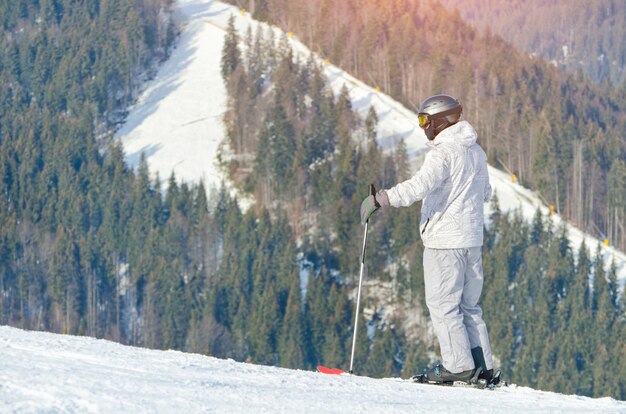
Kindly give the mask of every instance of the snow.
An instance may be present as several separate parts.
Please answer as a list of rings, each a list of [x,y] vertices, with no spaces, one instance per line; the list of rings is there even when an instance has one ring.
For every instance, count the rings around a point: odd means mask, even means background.
[[[377,143],[384,150],[393,149],[400,141],[404,139],[410,159],[414,158],[421,153],[427,151],[427,140],[418,122],[416,115],[388,96],[367,85],[340,69],[330,64],[324,66],[324,72],[334,93],[338,95],[344,85],[348,88],[354,110],[359,114],[361,118],[365,119],[370,108],[374,107],[379,118]]]
[[[136,166],[143,151],[152,173],[158,172],[164,184],[173,170],[179,179],[189,182],[203,181],[208,187],[218,187],[223,180],[228,183],[225,172],[220,168],[218,158],[220,144],[224,141],[225,129],[222,120],[226,107],[226,92],[220,73],[221,49],[228,19],[232,14],[236,19],[236,27],[242,36],[250,25],[255,33],[257,24],[268,26],[253,20],[248,13],[242,14],[240,9],[218,1],[204,0],[178,0],[175,6],[184,24],[184,29],[175,49],[130,112],[127,120],[116,136],[123,144],[129,164]],[[392,150],[400,140],[404,139],[414,167],[418,168],[427,149],[426,139],[413,113],[392,98],[317,57],[334,93],[338,94],[344,84],[348,89],[355,110],[364,120],[371,105],[375,108],[379,117],[378,132],[378,144],[386,151]],[[549,209],[537,194],[512,181],[510,175],[490,166],[489,171],[491,183],[498,196],[502,212],[520,212],[526,220],[532,220],[538,206],[547,218]],[[605,247],[601,241],[568,224],[567,226],[573,250],[577,251],[583,239],[594,256],[597,246],[601,245],[607,269],[614,260],[621,288],[626,284],[626,254],[612,247]],[[307,61],[312,52],[294,36],[289,41],[302,61]],[[556,226],[564,220],[557,214],[551,217]],[[277,39],[284,34],[280,29],[273,27]],[[485,204],[485,212],[489,214],[491,205]],[[221,155],[228,156],[227,149]]]
[[[178,0],[177,13],[183,21],[184,29],[170,57],[163,65],[132,108],[127,119],[115,136],[124,146],[127,162],[134,167],[138,166],[142,152],[153,174],[158,172],[164,185],[173,171],[178,179],[188,182],[204,181],[205,185],[218,187],[225,176],[218,162],[218,150],[225,137],[225,128],[222,120],[226,107],[227,96],[220,72],[221,53],[227,21],[231,14],[237,17],[236,24],[239,33],[243,34],[249,25],[261,24],[251,19],[248,13],[242,17],[240,10],[232,6],[215,1],[203,0]],[[334,92],[338,94],[344,84],[349,88],[353,104],[363,119],[372,104],[379,114],[379,144],[388,149],[404,137],[411,155],[425,149],[425,140],[414,116],[402,106],[332,65],[324,65],[325,73]],[[302,59],[308,59],[310,51],[297,40],[291,40],[292,45]],[[273,28],[279,34],[283,33],[278,29]]]
[[[126,412],[130,413],[267,412],[299,413],[304,412],[372,412],[379,413],[452,412],[461,410],[474,413],[488,412],[527,413],[538,412],[553,413],[626,412],[626,403],[609,398],[594,399],[532,390],[524,387],[512,387],[495,391],[439,387],[412,383],[398,379],[381,380],[349,375],[335,376],[306,371],[254,365],[175,351],[160,351],[126,346],[109,341],[41,332],[31,332],[0,325],[0,413],[22,412],[97,413]]]
[[[164,185],[173,171],[179,180],[196,183],[202,180],[208,188],[219,187],[224,176],[219,167],[217,158],[218,148],[226,136],[222,118],[226,108],[226,90],[221,78],[220,65],[224,31],[212,23],[211,18],[217,13],[223,12],[226,6],[208,2],[204,1],[179,1],[177,12],[184,24],[184,29],[170,57],[163,65],[132,108],[125,123],[115,136],[123,143],[127,162],[136,168],[143,152],[153,175],[157,171]]]

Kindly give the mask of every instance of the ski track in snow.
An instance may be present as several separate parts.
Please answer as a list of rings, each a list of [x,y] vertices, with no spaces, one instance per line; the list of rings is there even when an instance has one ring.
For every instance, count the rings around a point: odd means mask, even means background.
[[[226,175],[219,167],[217,159],[218,148],[225,136],[222,118],[226,108],[226,93],[220,73],[221,52],[226,25],[231,14],[236,17],[236,27],[242,36],[250,25],[255,28],[258,23],[247,12],[244,17],[238,8],[217,1],[205,0],[178,0],[177,8],[185,23],[184,29],[170,58],[161,68],[129,113],[128,119],[115,136],[122,142],[130,164],[136,167],[143,152],[153,173],[157,171],[164,185],[173,170],[179,179],[188,182],[204,181],[208,188],[218,188]],[[385,150],[391,150],[403,138],[416,169],[427,149],[426,140],[413,113],[397,102],[331,64],[322,64],[331,88],[337,95],[345,83],[350,93],[354,109],[364,120],[370,107],[374,106],[379,116],[378,143]],[[512,182],[510,175],[489,166],[490,179],[503,212],[519,212],[527,221],[532,219],[538,207],[547,218],[549,210],[536,193]],[[626,255],[612,247],[601,246],[607,269],[614,260],[621,288],[626,284]],[[594,256],[601,241],[568,224],[569,235],[573,250],[577,252],[582,241],[586,241],[587,247]],[[310,50],[295,38],[289,41],[302,61],[309,58]],[[550,218],[557,227],[563,221],[557,214]],[[485,212],[489,214],[491,205],[485,204]],[[273,27],[278,37],[284,32]]]
[[[306,371],[247,364],[177,351],[161,351],[132,347],[93,338],[61,335],[44,332],[31,332],[0,325],[0,412],[118,413],[170,413],[252,413],[367,412],[378,413],[465,412],[550,413],[626,413],[626,403],[609,398],[595,399],[538,391],[522,387],[513,387],[494,391],[440,387],[412,383],[398,379],[380,380],[356,376],[335,376]]]

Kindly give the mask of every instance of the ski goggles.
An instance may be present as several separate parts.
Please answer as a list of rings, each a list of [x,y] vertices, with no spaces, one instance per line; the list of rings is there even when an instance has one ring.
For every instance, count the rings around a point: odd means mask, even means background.
[[[432,121],[435,120],[445,118],[449,122],[453,123],[459,121],[461,114],[460,109],[454,108],[434,115],[430,115],[426,113],[422,113],[418,114],[418,120],[419,126],[423,129],[428,128]]]
[[[430,116],[428,114],[422,113],[420,114],[418,114],[418,119],[419,125],[421,128],[425,128],[430,124],[431,120]]]

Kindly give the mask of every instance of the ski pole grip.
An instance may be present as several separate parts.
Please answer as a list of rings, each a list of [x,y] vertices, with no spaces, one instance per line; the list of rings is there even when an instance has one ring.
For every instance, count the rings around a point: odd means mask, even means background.
[[[375,196],[376,192],[375,188],[373,183],[369,185],[369,191],[370,195]]]

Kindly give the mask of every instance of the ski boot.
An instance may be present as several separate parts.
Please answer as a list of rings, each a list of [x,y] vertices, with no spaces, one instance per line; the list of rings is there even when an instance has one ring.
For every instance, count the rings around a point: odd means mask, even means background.
[[[448,370],[442,365],[438,364],[424,373],[412,377],[413,382],[434,384],[441,385],[453,385],[454,383],[471,384],[476,384],[481,371],[480,369],[474,369],[465,371],[458,373],[453,373]]]
[[[479,379],[484,379],[487,383],[492,379],[493,375],[493,369],[487,369],[482,348],[480,347],[471,348],[471,352],[476,368],[480,368],[482,371],[480,375],[479,374]]]
[[[500,370],[496,371],[494,375],[494,369],[487,369],[482,348],[480,347],[476,347],[471,349],[472,356],[475,364],[476,368],[482,371],[477,378],[477,384],[482,388],[486,387],[492,389],[501,386],[506,386],[506,382],[501,383],[500,374]]]

